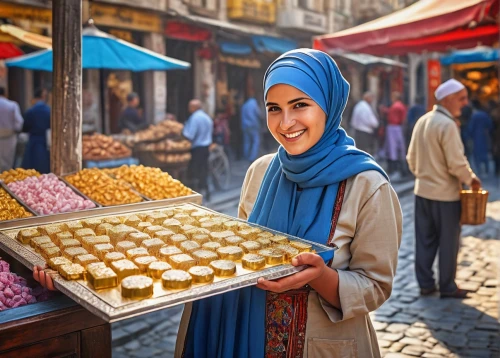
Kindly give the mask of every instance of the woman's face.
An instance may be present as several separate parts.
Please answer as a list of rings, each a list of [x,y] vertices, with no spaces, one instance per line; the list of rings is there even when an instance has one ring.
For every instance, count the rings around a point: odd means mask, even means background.
[[[326,121],[326,115],[316,102],[311,99],[306,94],[292,86],[283,84],[278,84],[271,87],[268,92],[266,102],[268,128],[274,137],[290,155],[299,155],[306,152],[318,142],[324,133]]]

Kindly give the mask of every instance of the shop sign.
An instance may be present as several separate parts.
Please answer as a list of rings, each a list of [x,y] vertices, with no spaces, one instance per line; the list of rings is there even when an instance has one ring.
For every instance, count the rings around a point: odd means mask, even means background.
[[[92,17],[98,27],[99,25],[130,30],[161,33],[162,31],[162,22],[160,16],[153,13],[114,6],[93,3],[91,9]]]
[[[109,33],[119,39],[132,43],[134,43],[132,33],[129,31],[113,29],[111,29],[110,28]]]
[[[427,107],[430,111],[436,102],[434,94],[437,88],[441,83],[441,65],[439,60],[430,59],[432,60],[428,60],[427,65],[428,87],[428,91],[429,95],[427,96],[428,100]]]
[[[135,0],[99,0],[102,2],[110,3],[119,5],[123,5],[133,7],[139,7],[151,10],[160,11],[167,11],[167,0],[139,0],[141,1]]]
[[[327,32],[327,19],[326,15],[298,8],[289,8],[280,10],[277,17],[277,27],[279,28],[286,29],[307,30],[311,32],[318,33],[323,33]]]
[[[19,5],[4,3],[0,3],[0,17],[5,18],[16,20],[20,20],[50,24],[52,20],[52,10],[47,8],[39,8],[23,5]]]
[[[212,32],[204,28],[184,23],[177,21],[168,21],[166,25],[165,31],[165,35],[171,38],[183,40],[188,41],[200,42],[209,41],[212,37]]]
[[[257,0],[228,0],[227,5],[229,18],[235,20],[241,20],[258,23],[274,24],[276,20],[276,6],[273,1]]]

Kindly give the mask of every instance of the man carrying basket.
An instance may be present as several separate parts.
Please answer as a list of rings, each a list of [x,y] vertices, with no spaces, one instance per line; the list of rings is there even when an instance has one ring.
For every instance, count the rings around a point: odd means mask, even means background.
[[[458,121],[462,109],[468,102],[468,93],[464,85],[453,79],[441,84],[434,93],[438,103],[432,110],[417,121],[412,136],[407,157],[409,168],[415,176],[415,224],[416,244],[415,267],[421,295],[430,295],[437,291],[433,274],[432,266],[439,247],[439,287],[441,298],[466,298],[467,291],[459,289],[455,282],[461,227],[460,223],[461,209],[460,194],[462,183],[471,186],[473,190],[479,190],[481,182],[472,171],[464,153],[464,147],[460,137]]]

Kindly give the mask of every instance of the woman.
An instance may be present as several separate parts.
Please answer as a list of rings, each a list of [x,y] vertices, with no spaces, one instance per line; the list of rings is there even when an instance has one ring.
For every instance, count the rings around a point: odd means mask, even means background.
[[[401,212],[397,196],[389,184],[385,174],[369,155],[356,149],[352,141],[339,126],[350,88],[333,60],[323,52],[304,49],[285,53],[271,65],[264,78],[264,88],[268,126],[273,136],[281,145],[277,154],[260,158],[248,170],[242,190],[238,216],[252,222],[323,244],[327,243],[332,225],[332,211],[342,182],[347,179],[342,206],[332,242],[338,246],[332,266],[328,267],[319,255],[304,252],[293,260],[292,265],[310,265],[303,272],[272,282],[260,279],[257,287],[246,288],[198,301],[186,306],[178,338],[176,356],[193,357],[380,357],[377,341],[368,313],[377,308],[389,298],[397,263],[397,253],[401,237]],[[311,291],[305,290],[299,290],[307,284]]]
[[[239,210],[240,217],[252,222],[323,244],[329,241],[338,247],[332,263],[326,264],[321,257],[313,253],[302,253],[292,260],[293,266],[310,265],[306,270],[275,281],[259,279],[257,287],[249,287],[205,299],[186,305],[178,337],[176,353],[177,357],[337,357],[380,357],[377,339],[368,314],[386,301],[390,294],[397,263],[397,253],[401,237],[401,213],[397,197],[388,182],[385,174],[369,155],[354,148],[353,142],[339,126],[350,88],[331,57],[320,51],[302,49],[288,52],[276,60],[267,71],[264,81],[268,126],[273,136],[281,145],[276,155],[264,156],[251,165],[245,178]]]

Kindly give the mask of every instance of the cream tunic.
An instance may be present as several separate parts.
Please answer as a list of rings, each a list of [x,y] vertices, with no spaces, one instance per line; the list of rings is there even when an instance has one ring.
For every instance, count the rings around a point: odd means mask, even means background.
[[[342,312],[325,301],[314,291],[309,294],[308,317],[304,357],[325,358],[380,357],[376,334],[371,323],[368,313],[380,307],[390,296],[397,265],[397,255],[402,233],[402,214],[397,195],[384,177],[376,171],[368,171],[348,179],[342,208],[333,241],[339,248],[336,252],[332,265],[339,272],[339,290]],[[264,175],[273,155],[266,155],[252,164],[247,173],[243,184],[238,214],[240,218],[247,219],[253,207]],[[186,305],[178,337],[176,356],[180,358],[191,310],[190,305]]]

